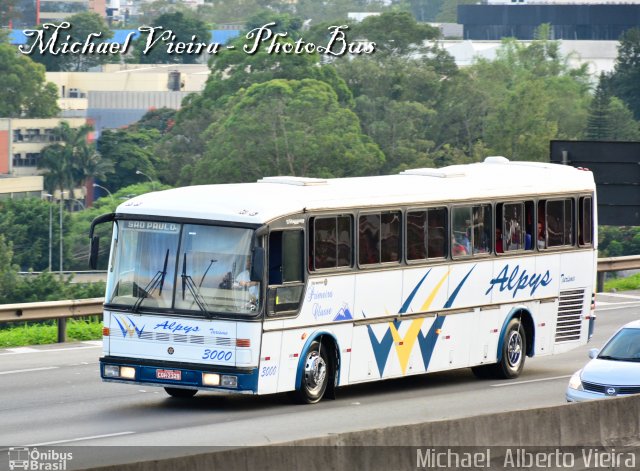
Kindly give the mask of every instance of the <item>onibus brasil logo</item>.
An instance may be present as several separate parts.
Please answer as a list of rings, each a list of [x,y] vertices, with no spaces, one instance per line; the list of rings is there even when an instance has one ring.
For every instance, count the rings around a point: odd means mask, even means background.
[[[49,471],[65,471],[67,468],[67,462],[73,459],[72,452],[60,452],[53,450],[40,451],[36,448],[20,447],[12,447],[8,449],[9,461],[9,468],[11,471],[16,470]]]

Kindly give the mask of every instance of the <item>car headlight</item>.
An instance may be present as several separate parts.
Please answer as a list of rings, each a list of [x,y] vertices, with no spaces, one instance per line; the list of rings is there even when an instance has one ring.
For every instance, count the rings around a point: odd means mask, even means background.
[[[582,370],[578,371],[572,375],[569,381],[569,388],[580,391],[584,390],[582,385],[580,375],[581,371]]]

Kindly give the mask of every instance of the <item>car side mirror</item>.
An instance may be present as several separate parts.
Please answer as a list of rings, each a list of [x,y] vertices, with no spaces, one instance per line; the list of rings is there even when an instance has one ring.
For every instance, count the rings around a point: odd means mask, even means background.
[[[597,357],[599,353],[599,349],[595,348],[593,348],[588,351],[588,355],[590,359],[593,359]]]
[[[90,244],[90,248],[89,265],[91,269],[96,270],[97,266],[99,251],[99,236],[92,236]]]

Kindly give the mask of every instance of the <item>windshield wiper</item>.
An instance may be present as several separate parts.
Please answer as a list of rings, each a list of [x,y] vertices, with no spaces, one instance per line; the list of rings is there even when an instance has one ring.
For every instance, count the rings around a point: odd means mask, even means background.
[[[132,308],[132,312],[137,312],[143,300],[150,296],[155,288],[159,285],[159,293],[161,296],[163,288],[166,275],[169,255],[169,249],[167,249],[166,252],[162,271],[158,271],[150,281],[142,290],[141,296],[139,296]]]
[[[183,265],[181,277],[182,279],[182,296],[183,302],[185,299],[185,293],[187,288],[193,297],[195,302],[206,317],[211,318],[214,316],[208,311],[207,306],[205,301],[202,297],[200,293],[198,288],[190,275],[187,275],[186,270],[186,251],[183,256]],[[213,264],[214,260],[210,263]]]

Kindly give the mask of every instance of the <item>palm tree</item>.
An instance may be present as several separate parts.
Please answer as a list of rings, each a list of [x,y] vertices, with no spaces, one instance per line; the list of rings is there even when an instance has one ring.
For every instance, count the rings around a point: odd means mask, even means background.
[[[106,174],[113,172],[113,162],[102,158],[95,148],[95,144],[89,142],[88,137],[94,127],[86,124],[77,128],[73,128],[66,122],[61,122],[59,126],[52,131],[57,142],[45,148],[37,167],[45,170],[44,177],[45,188],[51,193],[56,190],[63,192],[84,184],[89,180],[96,178],[105,179]]]

